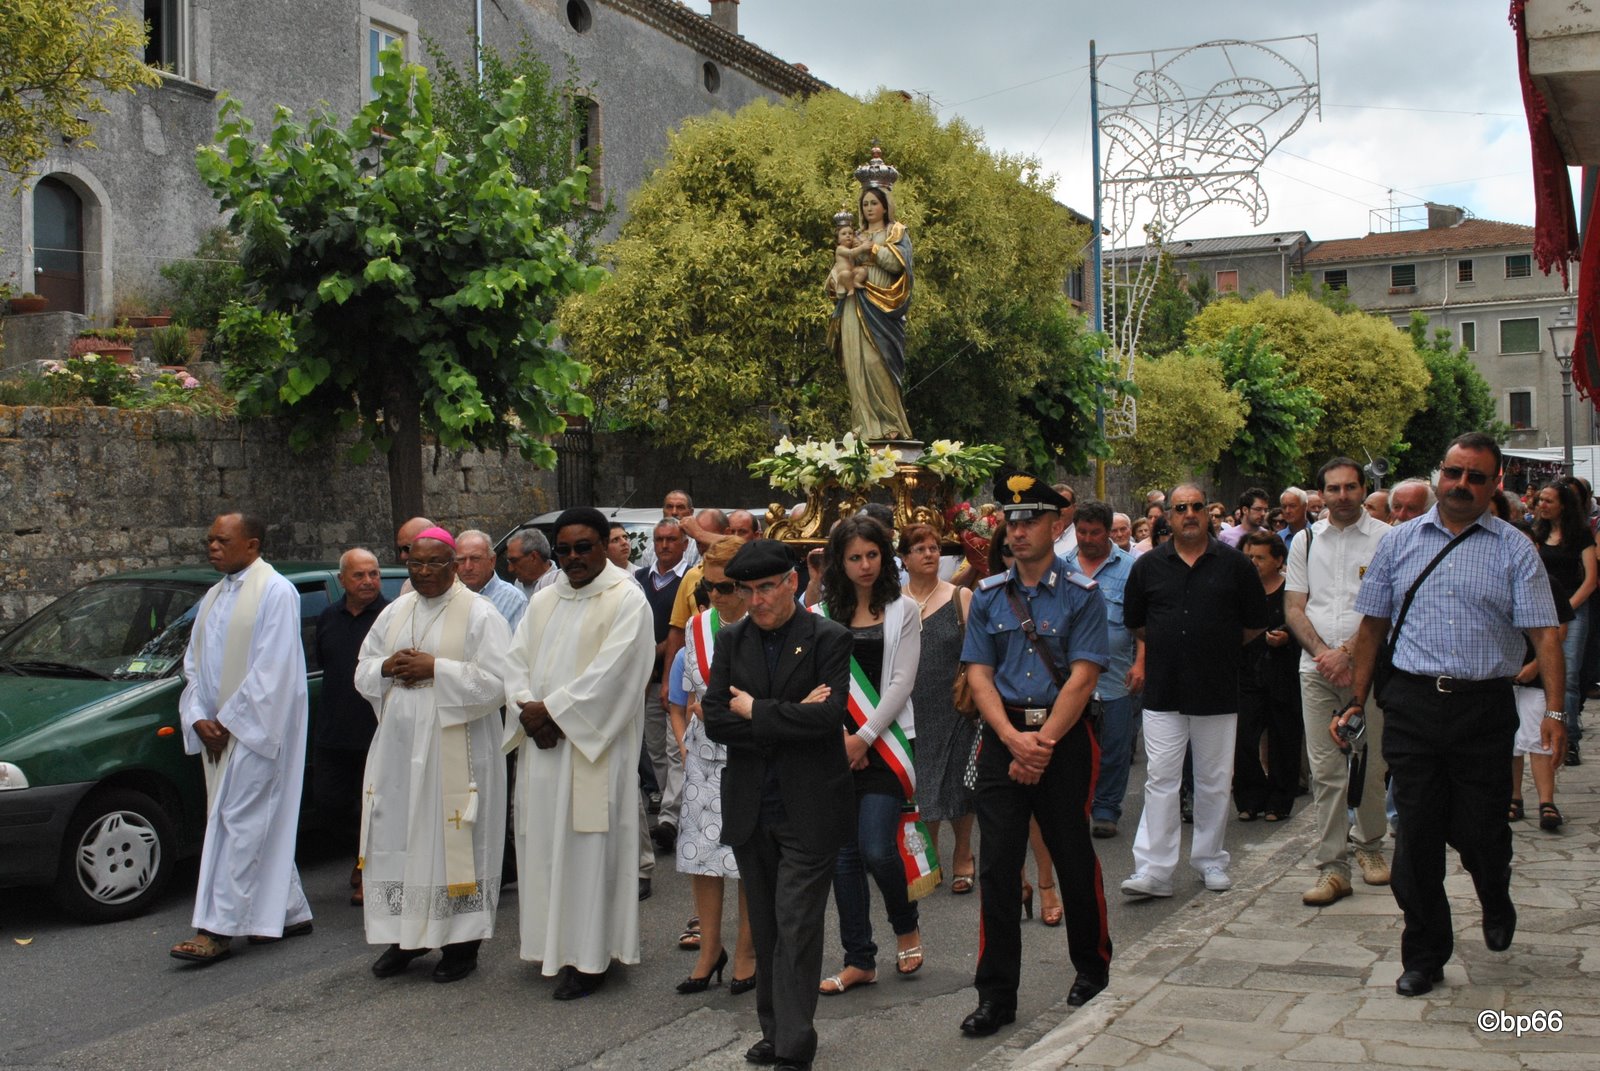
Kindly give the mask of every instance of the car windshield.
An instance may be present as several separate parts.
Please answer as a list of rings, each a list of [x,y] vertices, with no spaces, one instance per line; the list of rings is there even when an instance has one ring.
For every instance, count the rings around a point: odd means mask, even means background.
[[[0,671],[27,676],[84,677],[123,680],[155,679],[177,671],[182,659],[198,602],[207,590],[203,586],[163,580],[97,581],[64,596],[0,641]]]

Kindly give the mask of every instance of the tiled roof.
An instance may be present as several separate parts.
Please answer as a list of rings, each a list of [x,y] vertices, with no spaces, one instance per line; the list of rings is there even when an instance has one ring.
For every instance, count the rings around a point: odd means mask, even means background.
[[[1530,226],[1490,220],[1469,219],[1450,227],[1372,233],[1360,238],[1328,240],[1315,243],[1304,256],[1305,265],[1333,264],[1378,258],[1391,259],[1397,256],[1432,254],[1490,248],[1525,247],[1531,250],[1534,231]]]
[[[1293,250],[1310,239],[1304,230],[1187,240],[1175,239],[1164,245],[1164,251],[1176,259],[1192,257],[1233,254],[1275,252],[1285,248]],[[1136,246],[1111,251],[1109,255],[1115,258],[1142,258],[1155,254],[1152,246]]]
[[[690,9],[678,0],[605,0],[610,5],[626,11],[642,21],[722,62],[743,70],[759,82],[787,96],[816,94],[831,87],[802,66],[790,63],[749,42],[741,35],[731,33],[714,24],[708,17]]]

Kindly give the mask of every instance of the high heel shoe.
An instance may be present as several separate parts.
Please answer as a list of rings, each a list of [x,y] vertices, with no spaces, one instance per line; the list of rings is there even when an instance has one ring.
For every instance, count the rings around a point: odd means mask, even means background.
[[[752,974],[747,978],[741,979],[736,977],[730,980],[728,987],[730,995],[736,996],[752,990],[756,987],[756,975]]]
[[[728,961],[728,952],[724,948],[715,964],[707,976],[701,977],[690,976],[686,978],[676,986],[676,991],[680,994],[692,994],[706,991],[710,986],[712,976],[715,976],[719,985],[721,984],[723,971]]]
[[[1021,899],[1023,915],[1030,920],[1033,918],[1033,887],[1028,883],[1025,880],[1022,885],[1022,895]]]
[[[1054,892],[1057,887],[1053,884],[1047,886],[1042,884],[1038,887],[1041,894],[1041,908],[1040,915],[1042,923],[1047,927],[1056,927],[1062,924],[1064,917],[1064,910],[1059,901],[1055,906],[1051,906],[1048,902],[1050,898],[1044,894]]]

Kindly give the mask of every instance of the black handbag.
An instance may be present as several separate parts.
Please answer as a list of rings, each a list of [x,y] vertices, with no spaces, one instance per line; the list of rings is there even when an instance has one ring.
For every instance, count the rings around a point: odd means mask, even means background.
[[[1414,598],[1422,583],[1449,553],[1466,538],[1479,529],[1478,524],[1474,524],[1450,540],[1429,563],[1406,592],[1396,621],[1375,657],[1369,694],[1378,699],[1380,703],[1383,690],[1392,679],[1394,671],[1393,658],[1398,637]]]

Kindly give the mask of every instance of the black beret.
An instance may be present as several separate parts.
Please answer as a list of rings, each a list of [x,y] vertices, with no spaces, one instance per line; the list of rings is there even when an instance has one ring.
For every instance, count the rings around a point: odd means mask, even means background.
[[[724,569],[726,576],[736,581],[748,582],[787,574],[795,568],[795,560],[788,547],[780,541],[768,539],[755,539],[744,544]]]
[[[609,535],[610,523],[599,510],[591,507],[574,507],[563,511],[558,518],[555,529],[557,533],[569,525],[588,527],[595,531],[603,542]]]

